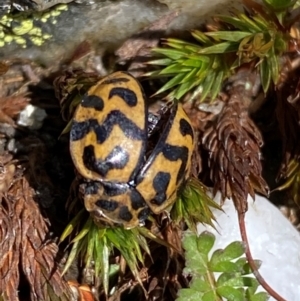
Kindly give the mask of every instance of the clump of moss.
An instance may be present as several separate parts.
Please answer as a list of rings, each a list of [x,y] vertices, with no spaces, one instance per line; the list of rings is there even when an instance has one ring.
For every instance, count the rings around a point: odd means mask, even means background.
[[[55,7],[50,10],[43,12],[34,12],[29,14],[23,13],[14,14],[10,13],[5,15],[0,18],[0,47],[13,43],[17,44],[24,48],[31,44],[38,46],[40,46],[47,40],[51,39],[52,35],[48,33],[44,32],[43,28],[42,23],[48,23],[57,24],[57,18],[62,12],[67,10],[67,5],[65,4],[55,6]]]

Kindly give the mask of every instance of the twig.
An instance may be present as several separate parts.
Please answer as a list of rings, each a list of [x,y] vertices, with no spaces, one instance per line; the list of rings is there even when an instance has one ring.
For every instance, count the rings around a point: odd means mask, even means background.
[[[250,267],[255,277],[259,283],[265,290],[269,295],[278,301],[288,301],[282,297],[276,292],[271,288],[259,272],[251,253],[249,245],[248,240],[245,223],[245,213],[238,212],[239,226],[242,240],[246,247],[245,248],[245,254]]]

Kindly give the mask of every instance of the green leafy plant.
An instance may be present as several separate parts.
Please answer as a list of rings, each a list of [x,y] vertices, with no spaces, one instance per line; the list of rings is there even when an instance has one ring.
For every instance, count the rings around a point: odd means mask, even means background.
[[[128,230],[126,230],[120,227],[108,228],[101,228],[94,223],[91,217],[87,219],[83,227],[80,227],[84,214],[84,210],[81,210],[68,225],[62,235],[59,241],[63,241],[69,236],[75,232],[79,227],[80,231],[75,236],[72,241],[72,247],[65,266],[63,273],[67,271],[76,257],[80,256],[86,268],[90,267],[93,260],[96,278],[100,278],[104,288],[105,293],[108,294],[110,270],[109,258],[114,248],[120,251],[120,252],[125,259],[134,276],[141,285],[143,285],[138,272],[138,262],[143,263],[142,248],[148,255],[150,252],[147,242],[144,236],[139,232],[139,228]]]
[[[251,270],[245,257],[241,257],[244,253],[244,247],[242,242],[233,242],[224,249],[217,250],[210,254],[215,242],[215,236],[208,232],[204,232],[198,237],[194,234],[186,234],[183,241],[183,245],[185,250],[186,266],[184,273],[192,277],[189,288],[180,290],[177,301],[220,301],[224,300],[237,301],[242,301],[246,300],[255,301],[264,301],[268,300],[268,295],[264,292],[256,292],[259,285],[257,280],[251,274]],[[256,265],[260,266],[260,262],[256,260]],[[217,277],[215,273],[219,274]]]
[[[187,225],[189,229],[196,232],[197,223],[202,223],[214,226],[213,222],[215,219],[211,210],[211,208],[215,208],[221,210],[221,208],[213,199],[209,197],[207,193],[207,189],[200,181],[193,177],[188,179],[180,194],[178,198],[174,204],[171,211],[171,217],[174,222],[178,223],[183,220]]]
[[[289,48],[292,38],[288,31],[290,20],[286,17],[294,5],[295,1],[284,1],[266,0],[264,6],[251,0],[243,0],[248,13],[235,12],[232,16],[223,16],[219,15],[215,17],[216,24],[210,27],[210,31],[204,32],[194,29],[191,33],[196,43],[170,38],[162,41],[163,47],[152,50],[157,57],[148,63],[158,68],[145,75],[152,77],[166,77],[171,78],[155,93],[158,94],[170,90],[169,99],[181,99],[188,91],[193,91],[192,99],[200,94],[200,102],[208,97],[212,100],[216,98],[222,87],[223,82],[240,66],[247,64],[252,68],[256,68],[259,72],[263,89],[267,92],[271,83],[278,84],[280,72],[280,58]]]

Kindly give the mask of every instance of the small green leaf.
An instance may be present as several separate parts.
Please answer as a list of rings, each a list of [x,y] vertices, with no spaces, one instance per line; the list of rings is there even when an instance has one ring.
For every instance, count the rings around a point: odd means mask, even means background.
[[[183,83],[179,86],[177,88],[174,92],[174,98],[180,100],[183,95],[184,95],[194,87],[196,83],[195,80],[190,80],[190,81]]]
[[[95,240],[95,255],[99,256],[99,255],[103,254],[103,242],[102,238],[99,238],[99,234]],[[100,275],[102,266],[102,261],[101,259],[99,260],[95,260],[95,275]]]
[[[240,268],[241,271],[243,275],[247,275],[252,273],[251,269],[248,262],[247,262],[246,258],[239,258],[236,262],[236,263]],[[262,261],[258,260],[254,260],[255,263],[257,268],[259,269],[262,263]]]
[[[246,258],[244,257],[240,258],[235,262],[238,266],[239,266],[240,270],[243,274],[249,274],[249,271],[251,272],[251,270],[250,268]],[[248,271],[246,273],[245,269],[246,265],[248,269],[249,268],[250,270],[246,270]]]
[[[244,14],[241,13],[237,16],[243,21],[244,21],[247,26],[256,32],[256,33],[261,31],[261,28],[250,18]]]
[[[212,44],[212,43],[208,37],[202,32],[198,30],[192,30],[191,33],[194,38],[202,44]]]
[[[189,55],[188,54],[188,59],[194,60],[198,60],[202,62],[203,63],[209,64],[211,61],[211,57],[207,55],[193,54]]]
[[[237,273],[233,273],[226,272],[222,273],[218,278],[217,281],[217,286],[219,287],[226,284],[229,280],[235,277]]]
[[[245,22],[240,19],[236,17],[226,16],[220,15],[216,15],[216,18],[222,21],[231,25],[232,25],[238,29],[242,31],[248,32],[252,32],[253,33],[257,31],[255,30],[254,30],[248,26]]]
[[[269,296],[266,292],[260,292],[254,295],[250,296],[249,301],[265,301],[269,300],[270,297]]]
[[[235,259],[243,255],[245,250],[244,244],[242,242],[237,241],[230,243],[224,250],[222,256],[222,260],[230,260]]]
[[[184,60],[182,63],[182,66],[186,66],[190,67],[199,68],[203,65],[203,62],[201,60],[187,59],[188,60]],[[182,72],[181,70],[180,72]]]
[[[202,85],[203,89],[202,90],[200,101],[200,102],[204,100],[210,92],[211,90],[211,88],[215,80],[215,73],[213,72],[208,72],[207,76],[204,81]]]
[[[197,73],[197,69],[195,68],[193,68],[190,72],[186,73],[185,77],[182,80],[183,83],[188,81],[191,80],[195,82],[196,75]]]
[[[218,262],[211,264],[210,265],[213,272],[237,272],[239,271],[239,267],[234,263],[229,261],[222,261]]]
[[[138,227],[132,230],[137,233],[134,233],[134,234],[141,248],[150,256],[151,256],[151,254],[148,243],[146,239],[146,237],[150,238],[150,239],[154,240],[158,243],[164,245],[168,248],[169,248],[173,247],[169,245],[165,240],[161,239],[155,235],[150,231],[147,229],[143,227]],[[141,229],[145,229],[145,231],[141,231]],[[150,233],[152,235],[147,235]]]
[[[239,287],[243,287],[244,285],[244,281],[243,277],[241,277],[237,272],[237,275],[229,279],[223,283],[221,284],[223,285],[218,285],[218,287],[224,286]]]
[[[271,76],[274,83],[275,84],[277,83],[279,76],[279,68],[278,59],[274,51],[274,47],[273,46],[270,52],[270,55],[268,59],[268,64],[271,70]]]
[[[71,251],[69,255],[68,256],[67,262],[65,264],[64,268],[62,272],[62,275],[64,275],[70,267],[72,263],[78,254],[80,250],[80,245],[78,241],[74,243],[73,243]]]
[[[202,301],[214,301],[218,300],[215,298],[217,298],[216,293],[212,290],[204,294],[203,295],[203,296],[201,300]]]
[[[264,3],[272,7],[274,10],[279,11],[283,11],[289,9],[287,8],[292,8],[296,2],[296,0],[263,0]]]
[[[272,23],[268,22],[263,18],[259,15],[257,15],[252,17],[255,22],[262,30],[266,30],[269,31],[271,26],[272,26]]]
[[[159,59],[148,61],[147,64],[150,65],[166,66],[167,66],[171,64],[173,61],[172,59],[166,58],[161,58],[163,59]]]
[[[221,262],[222,262],[223,257],[222,259],[223,250],[221,249],[217,249],[219,250],[215,250],[211,257],[210,261],[210,265],[212,268]]]
[[[172,78],[155,93],[154,95],[157,95],[179,84],[181,80],[185,77],[185,73],[180,73],[178,74]]]
[[[179,72],[182,73],[188,72],[192,69],[189,67],[184,67],[176,63],[177,64],[172,64],[163,69],[160,73],[161,75],[168,74],[178,74]]]
[[[102,260],[102,266],[101,273],[103,285],[106,296],[108,295],[109,281],[109,259],[110,249],[109,249],[107,240],[104,236],[103,242],[103,246],[101,256],[102,254],[101,262]]]
[[[178,293],[178,299],[177,297],[176,301],[197,301],[202,300],[202,294],[197,291],[196,291],[192,289],[180,289]],[[215,301],[214,299],[213,301]]]
[[[73,121],[72,119],[71,119],[61,133],[59,137],[60,139],[61,137],[61,136],[70,132],[71,130],[72,125]]]
[[[259,285],[259,283],[256,278],[252,277],[245,277],[241,278],[243,279],[243,286],[248,287],[250,287],[256,290]]]
[[[206,281],[200,278],[201,277],[197,278],[195,276],[195,279],[193,279],[190,285],[191,288],[195,290],[203,293],[209,291],[211,288],[210,283]]]
[[[225,298],[229,301],[245,301],[244,293],[239,290],[229,286],[223,286],[218,288],[217,289],[217,293],[221,296]]]
[[[256,291],[258,281],[253,277],[244,277],[239,273],[229,273],[225,272],[220,275],[217,281],[217,286],[219,287],[223,286],[242,287],[251,287],[255,289]]]
[[[177,60],[181,58],[181,57],[186,55],[186,53],[185,52],[181,50],[179,51],[180,50],[161,48],[154,48],[152,51],[156,53],[161,54],[173,60]]]
[[[230,262],[230,261],[239,257],[244,254],[244,250],[243,243],[237,241],[230,244],[223,250],[220,249],[215,251],[212,256],[210,262],[211,268],[212,266],[213,271],[225,272],[226,268],[231,270],[227,270],[228,272],[241,270],[240,268],[240,264],[238,263],[234,263]]]
[[[79,225],[80,221],[81,221],[83,216],[85,212],[85,211],[83,208],[70,222],[64,230],[60,238],[60,242],[64,241],[74,230],[77,225]]]
[[[211,101],[212,101],[216,98],[219,93],[221,89],[224,78],[225,72],[223,71],[219,71],[221,72],[218,72],[216,77],[211,88]]]
[[[207,269],[208,258],[207,255],[205,255],[199,252],[198,247],[197,240],[198,240],[197,236],[193,234],[189,234],[184,237],[183,242],[183,246],[186,251],[186,267],[184,270],[185,273],[197,275],[202,275],[206,273]]]
[[[87,247],[86,249],[84,261],[86,262],[87,266],[89,266],[93,258],[94,249],[95,241],[97,238],[96,234],[95,236],[95,231],[91,230],[90,230],[87,235]]]
[[[271,80],[271,71],[268,64],[267,59],[263,59],[259,66],[260,74],[261,81],[264,92],[265,93],[267,93]]]
[[[199,50],[199,53],[204,54],[219,54],[231,52],[235,52],[238,50],[239,44],[240,43],[228,42],[221,42],[223,43],[214,44],[216,45],[206,47]]]
[[[199,45],[193,44],[186,41],[185,41],[174,39],[168,38],[164,44],[172,48],[182,50],[182,49],[187,50],[191,52],[197,52],[199,49],[200,48]]]
[[[79,241],[88,234],[90,229],[91,225],[93,222],[91,218],[88,218],[87,222],[85,224],[82,228],[80,232],[75,237],[72,241],[72,243]]]
[[[224,40],[228,41],[237,42],[246,37],[251,35],[253,34],[249,32],[239,31],[217,31],[215,32],[207,32],[205,33],[206,35],[217,39]]]
[[[199,235],[199,236],[197,240],[197,248],[200,253],[204,255],[208,255],[208,254],[211,250],[215,242],[215,237],[212,233],[205,231]]]

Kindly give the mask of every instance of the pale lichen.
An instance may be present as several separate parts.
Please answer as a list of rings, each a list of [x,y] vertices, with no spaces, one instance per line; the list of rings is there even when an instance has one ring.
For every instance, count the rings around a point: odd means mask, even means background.
[[[43,31],[42,23],[46,23],[57,24],[57,17],[64,11],[68,8],[66,4],[62,4],[54,7],[47,11],[43,12],[24,13],[12,14],[12,13],[4,15],[0,18],[0,47],[13,43],[17,44],[24,48],[31,44],[38,46],[40,46],[53,37],[51,34]]]

